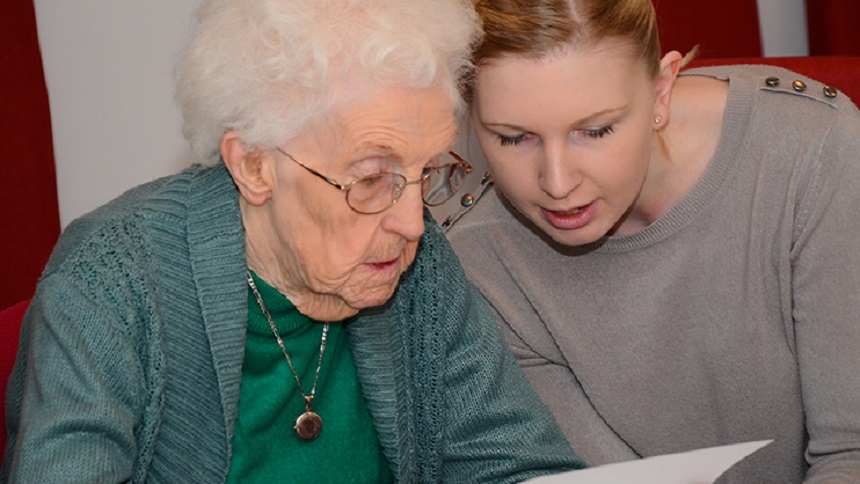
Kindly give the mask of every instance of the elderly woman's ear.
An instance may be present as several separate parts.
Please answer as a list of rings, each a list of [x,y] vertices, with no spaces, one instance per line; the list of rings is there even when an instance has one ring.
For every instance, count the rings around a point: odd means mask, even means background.
[[[221,139],[220,152],[226,166],[239,190],[241,195],[249,204],[257,206],[262,205],[271,197],[272,189],[275,179],[273,170],[267,169],[273,160],[262,152],[258,150],[247,151],[245,144],[240,138],[236,131],[227,131]]]

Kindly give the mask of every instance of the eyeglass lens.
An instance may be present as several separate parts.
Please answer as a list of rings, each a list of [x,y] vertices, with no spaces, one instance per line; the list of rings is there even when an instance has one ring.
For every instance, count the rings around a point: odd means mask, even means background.
[[[403,176],[395,174],[381,174],[361,178],[355,181],[347,193],[347,203],[355,210],[364,213],[377,213],[394,204],[399,197],[407,182]],[[467,173],[467,167],[461,163],[453,163],[435,167],[431,167],[422,183],[422,196],[424,203],[430,206],[440,205],[452,197],[461,186]]]

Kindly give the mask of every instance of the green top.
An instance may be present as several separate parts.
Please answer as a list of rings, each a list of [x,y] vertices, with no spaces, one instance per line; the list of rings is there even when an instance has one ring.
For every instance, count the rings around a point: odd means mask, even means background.
[[[293,429],[296,418],[305,411],[304,399],[295,382],[295,378],[253,293],[249,287],[248,324],[238,413],[233,440],[233,456],[227,483],[316,482],[366,483],[389,483],[393,480],[384,457],[365,401],[360,390],[347,338],[341,323],[331,323],[312,409],[322,418],[323,432],[314,441],[301,441]],[[302,382],[302,388],[308,396],[312,389],[317,366],[323,325],[300,314],[289,300],[254,274],[254,281],[275,324]]]

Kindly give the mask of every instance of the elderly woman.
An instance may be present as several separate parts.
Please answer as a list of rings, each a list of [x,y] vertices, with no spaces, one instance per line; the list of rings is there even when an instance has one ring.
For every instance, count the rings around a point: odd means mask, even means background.
[[[455,117],[460,105],[457,82],[480,27],[468,3],[458,0],[242,0],[211,0],[201,7],[197,27],[178,65],[178,96],[186,121],[185,132],[202,164],[133,190],[68,227],[47,266],[26,319],[8,401],[9,438],[2,477],[9,482],[510,482],[581,465],[503,346],[487,310],[467,282],[445,240],[423,209],[452,197],[469,165],[446,150],[456,135]]]

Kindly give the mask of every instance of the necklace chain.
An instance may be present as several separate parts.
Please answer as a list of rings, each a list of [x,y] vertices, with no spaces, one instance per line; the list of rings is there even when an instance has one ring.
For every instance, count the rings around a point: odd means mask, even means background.
[[[306,407],[310,412],[310,405],[315,395],[323,358],[326,347],[329,323],[325,323],[322,332],[318,362],[314,378],[314,382],[310,394],[306,394],[303,389],[299,375],[295,369],[290,356],[276,327],[271,316],[264,303],[261,295],[256,286],[251,275],[250,271],[246,271],[248,283],[262,312],[268,323],[287,362],[297,384],[297,388],[304,399],[306,403]]]

